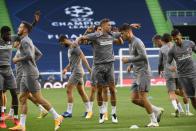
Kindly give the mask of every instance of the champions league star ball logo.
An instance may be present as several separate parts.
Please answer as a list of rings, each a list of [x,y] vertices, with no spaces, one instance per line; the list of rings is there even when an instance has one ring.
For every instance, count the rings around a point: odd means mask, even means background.
[[[68,15],[72,16],[73,17],[77,17],[84,18],[89,16],[93,14],[93,10],[92,12],[91,8],[87,7],[76,6],[72,6],[70,7],[65,9],[65,14]]]

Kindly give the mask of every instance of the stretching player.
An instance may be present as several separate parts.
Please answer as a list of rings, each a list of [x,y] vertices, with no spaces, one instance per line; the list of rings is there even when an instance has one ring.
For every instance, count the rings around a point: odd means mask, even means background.
[[[91,69],[82,51],[79,47],[75,48],[73,48],[72,43],[66,36],[62,35],[59,38],[59,42],[62,46],[67,47],[68,47],[68,55],[69,63],[65,68],[62,73],[65,74],[70,68],[71,72],[71,75],[70,75],[68,83],[66,87],[67,91],[68,101],[67,111],[61,116],[66,117],[72,117],[72,111],[74,98],[73,97],[73,90],[76,86],[78,92],[80,95],[82,99],[85,104],[86,108],[86,111],[83,117],[87,117],[86,116],[89,110],[89,102],[88,97],[84,89],[84,84],[83,80],[84,72],[82,65],[82,61],[83,61],[86,67],[91,74]]]
[[[32,41],[28,36],[28,35],[31,31],[32,27],[32,25],[27,22],[25,22],[23,21],[20,25],[18,29],[18,36],[20,37],[21,41],[19,48],[20,54],[21,56],[18,58],[14,57],[16,58],[13,59],[14,63],[20,62],[22,63],[23,71],[20,87],[21,87],[20,99],[21,111],[20,120],[20,124],[15,127],[11,128],[8,129],[13,130],[18,130],[25,131],[26,126],[25,125],[26,121],[27,107],[27,100],[30,92],[37,101],[40,104],[48,111],[52,114],[55,120],[55,131],[59,129],[61,122],[62,124],[63,117],[58,114],[57,113],[47,100],[43,98],[41,91],[41,88],[38,81],[39,73],[35,61],[35,48]]]
[[[170,97],[170,99],[175,110],[175,116],[178,117],[180,113],[181,114],[185,112],[184,111],[175,92],[177,88],[180,91],[183,97],[183,99],[185,103],[186,115],[189,116],[193,115],[193,114],[189,112],[189,108],[188,99],[187,99],[180,81],[179,82],[177,71],[176,69],[174,72],[172,72],[168,69],[170,68],[174,68],[176,67],[176,63],[174,59],[169,67],[167,63],[168,53],[169,49],[174,45],[171,43],[172,39],[171,35],[166,33],[162,36],[162,38],[161,39],[163,43],[161,49],[160,47],[159,56],[159,64],[158,68],[159,76],[161,76],[162,67],[164,70],[164,75],[166,79],[166,85],[168,89],[168,93]]]
[[[124,64],[129,63],[132,65],[128,66],[127,70],[129,73],[133,67],[134,72],[133,81],[131,91],[131,101],[135,104],[140,106],[146,109],[146,110],[149,115],[151,122],[146,126],[149,127],[157,127],[159,126],[158,122],[160,122],[160,120],[162,113],[163,109],[159,108],[155,106],[151,105],[150,101],[149,101],[147,96],[150,89],[151,70],[150,67],[147,56],[145,47],[143,43],[140,39],[133,35],[131,27],[129,24],[123,24],[120,29],[121,34],[124,40],[128,40],[129,42],[130,57],[128,58],[123,58],[122,60]],[[156,120],[155,114],[156,112],[157,118]]]
[[[96,84],[96,80],[94,70],[94,63],[92,67],[91,80],[91,91],[90,100],[89,111],[86,117],[86,119],[90,119],[92,117],[93,113],[92,108],[93,110],[93,105],[95,96],[96,88],[97,90]],[[108,88],[107,86],[103,88],[103,108],[105,116],[104,120],[108,120],[108,113],[107,109],[108,105]],[[92,32],[93,29],[95,33],[101,31],[101,26],[92,26],[90,27],[85,31],[84,35],[86,35]],[[93,49],[93,43],[92,45],[90,40],[89,42],[86,40],[81,43],[83,44],[90,44],[92,47]]]
[[[173,29],[171,33],[173,40],[175,43],[175,45],[169,50],[168,55],[168,61],[167,61],[169,65],[172,63],[173,59],[175,59],[178,73],[180,81],[181,81],[184,88],[186,94],[189,99],[190,97],[190,99],[195,110],[196,110],[196,98],[195,94],[196,88],[196,65],[194,64],[194,60],[192,55],[192,51],[196,52],[196,46],[194,42],[192,41],[186,40],[182,40],[182,36],[178,29]],[[172,68],[171,66],[170,71],[174,72],[177,69],[173,67]]]

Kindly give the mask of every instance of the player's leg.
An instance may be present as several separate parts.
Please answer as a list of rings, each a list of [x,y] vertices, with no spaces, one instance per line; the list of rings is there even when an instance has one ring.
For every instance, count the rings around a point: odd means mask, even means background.
[[[2,113],[3,111],[5,116],[6,110],[7,100],[6,91],[3,91],[2,98]]]
[[[108,120],[108,86],[104,86],[103,89],[103,107],[105,116],[104,120]]]
[[[31,93],[29,93],[28,99],[37,106],[40,110],[40,116],[38,117],[39,119],[43,118],[47,116],[48,112],[42,105],[37,102],[36,98],[33,97]]]
[[[91,92],[89,104],[89,110],[87,116],[86,114],[86,119],[90,119],[92,117],[93,113],[93,107],[95,95],[97,87],[93,85],[91,88]]]

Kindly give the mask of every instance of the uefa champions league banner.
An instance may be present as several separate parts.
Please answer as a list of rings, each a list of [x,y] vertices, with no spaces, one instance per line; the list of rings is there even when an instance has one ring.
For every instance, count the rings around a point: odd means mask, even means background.
[[[24,20],[29,22],[33,22],[34,13],[37,9],[41,11],[41,15],[40,20],[35,27],[30,35],[34,42],[34,43],[49,44],[57,44],[57,40],[60,34],[64,34],[70,39],[74,40],[79,36],[83,35],[84,31],[89,27],[93,25],[99,25],[99,21],[104,18],[110,18],[112,26],[116,26],[118,27],[124,23],[124,22],[129,23],[139,23],[143,26],[151,26],[153,27],[148,11],[142,12],[138,12],[137,15],[134,15],[134,12],[128,11],[131,9],[137,9],[134,11],[140,11],[139,8],[147,8],[143,0],[139,0],[133,4],[130,0],[117,1],[115,0],[46,0],[48,1],[40,0],[22,0],[18,1],[10,0],[6,0],[9,12],[11,14],[11,18],[16,32],[21,20]],[[155,32],[154,27],[150,30],[143,29],[142,32],[146,34],[146,35],[139,36],[143,39],[149,39],[151,42],[151,34]],[[146,16],[149,19],[142,21]],[[135,31],[136,36],[140,31]],[[141,17],[137,16],[140,15]]]

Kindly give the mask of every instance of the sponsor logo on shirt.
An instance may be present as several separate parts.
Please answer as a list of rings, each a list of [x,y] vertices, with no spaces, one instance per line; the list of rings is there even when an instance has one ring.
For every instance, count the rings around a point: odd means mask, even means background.
[[[182,55],[182,57],[178,57],[178,59],[179,61],[184,60],[192,57],[191,56],[190,54],[185,54],[187,55]]]
[[[111,40],[107,41],[102,41],[101,40],[100,45],[109,45],[113,44],[113,41]]]

